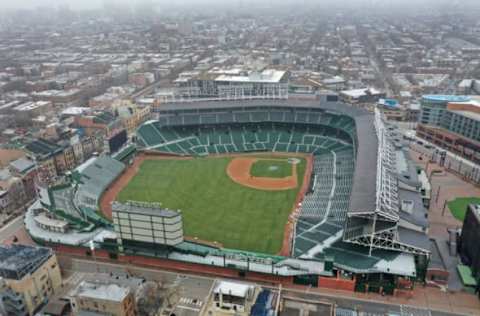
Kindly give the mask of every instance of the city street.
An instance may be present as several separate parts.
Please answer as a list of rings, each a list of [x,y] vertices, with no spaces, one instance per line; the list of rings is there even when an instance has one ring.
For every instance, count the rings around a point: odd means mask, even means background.
[[[2,227],[0,227],[0,243],[2,243],[6,240],[10,238],[18,231],[23,227],[23,215],[19,216],[13,220]]]
[[[473,309],[470,311],[465,310],[456,314],[455,310],[462,311],[461,307],[456,309],[452,306],[448,309],[434,309],[435,302],[431,302],[431,306],[432,310],[428,310],[423,307],[416,307],[405,304],[395,303],[396,299],[392,297],[385,297],[377,296],[379,299],[372,299],[369,295],[365,294],[366,298],[359,298],[359,293],[352,293],[318,288],[296,289],[291,288],[282,290],[283,295],[305,299],[335,303],[337,307],[351,309],[367,313],[367,315],[436,315],[440,316],[467,315],[480,315],[480,310],[476,314]],[[81,259],[62,256],[60,255],[59,260],[62,267],[64,268],[67,278],[76,273],[111,273],[114,275],[124,275],[127,273],[132,276],[169,283],[175,283],[181,278],[190,280],[190,284],[195,284],[197,288],[198,293],[205,293],[205,289],[217,278],[203,276],[179,274],[174,272],[145,268],[136,267],[129,265],[114,264],[105,262]],[[265,285],[264,287],[277,291],[278,288]]]

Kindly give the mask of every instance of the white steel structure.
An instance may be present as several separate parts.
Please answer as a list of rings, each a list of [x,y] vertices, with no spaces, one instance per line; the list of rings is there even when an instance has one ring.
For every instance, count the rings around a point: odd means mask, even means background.
[[[376,186],[376,201],[375,209],[359,211],[353,210],[349,213],[345,226],[344,241],[368,247],[371,255],[373,248],[381,249],[392,250],[422,255],[428,254],[427,250],[399,241],[398,228],[400,218],[399,214],[400,210],[398,191],[398,178],[395,161],[395,147],[380,111],[376,108],[374,121],[378,144]]]

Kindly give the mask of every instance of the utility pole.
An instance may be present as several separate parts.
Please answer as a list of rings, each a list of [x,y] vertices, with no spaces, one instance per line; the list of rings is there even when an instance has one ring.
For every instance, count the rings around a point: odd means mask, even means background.
[[[282,289],[282,285],[280,282],[279,286],[277,300],[275,308],[275,315],[277,316],[279,315],[279,311],[281,296]]]
[[[444,203],[442,213],[442,218],[444,216],[447,204],[447,200],[445,200]]]
[[[437,190],[435,201],[436,204],[438,204],[439,195],[441,187],[440,185]]]

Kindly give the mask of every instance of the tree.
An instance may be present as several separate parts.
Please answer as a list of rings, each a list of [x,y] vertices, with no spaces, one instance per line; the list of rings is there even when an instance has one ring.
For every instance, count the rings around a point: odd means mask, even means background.
[[[135,294],[136,308],[138,315],[147,316],[155,316],[162,305],[163,304],[163,300],[161,288],[161,284],[153,281],[148,281],[139,286]]]

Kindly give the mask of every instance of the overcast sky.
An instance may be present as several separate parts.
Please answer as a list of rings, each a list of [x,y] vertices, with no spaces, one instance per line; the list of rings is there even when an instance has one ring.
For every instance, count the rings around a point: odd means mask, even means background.
[[[0,8],[6,9],[23,8],[33,8],[41,6],[59,7],[61,5],[67,5],[72,9],[97,9],[103,7],[104,2],[112,2],[122,4],[134,5],[141,2],[150,1],[154,3],[183,4],[190,4],[213,3],[211,2],[227,4],[228,3],[237,4],[241,2],[246,3],[251,3],[266,2],[271,4],[278,3],[289,3],[296,4],[304,2],[313,3],[321,3],[333,2],[337,4],[339,3],[356,5],[364,3],[381,3],[385,5],[390,2],[396,4],[403,3],[413,5],[429,3],[433,5],[445,4],[455,4],[453,3],[464,5],[469,4],[480,3],[480,0],[335,0],[337,1],[329,0],[0,0]]]

